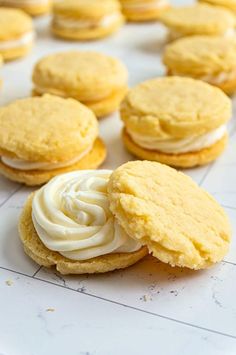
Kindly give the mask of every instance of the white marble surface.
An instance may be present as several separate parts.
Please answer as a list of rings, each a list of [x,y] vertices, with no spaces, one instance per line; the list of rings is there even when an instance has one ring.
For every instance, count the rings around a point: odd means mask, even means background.
[[[138,355],[149,354],[172,355],[236,355],[236,240],[236,121],[234,117],[229,125],[230,141],[227,150],[217,162],[208,166],[186,171],[194,180],[213,194],[228,212],[235,232],[230,251],[222,263],[206,271],[195,272],[171,268],[151,259],[147,259],[126,270],[103,275],[62,277],[53,270],[47,270],[36,265],[24,253],[17,233],[17,220],[25,199],[32,189],[8,181],[0,176],[0,355],[47,355],[51,354],[64,355]],[[135,85],[142,80],[164,74],[164,70],[160,57],[163,45],[164,28],[158,24],[144,25],[127,25],[115,36],[102,41],[86,43],[73,43],[52,39],[47,28],[48,19],[41,19],[36,21],[38,36],[37,44],[32,54],[25,59],[5,65],[2,71],[4,86],[0,96],[0,104],[5,104],[17,98],[29,95],[31,88],[31,74],[33,65],[41,56],[54,52],[73,48],[82,49],[93,49],[117,56],[125,62],[130,72],[130,86]],[[104,167],[113,168],[132,158],[123,148],[119,136],[121,126],[118,113],[101,121],[101,134],[108,145],[109,155]]]

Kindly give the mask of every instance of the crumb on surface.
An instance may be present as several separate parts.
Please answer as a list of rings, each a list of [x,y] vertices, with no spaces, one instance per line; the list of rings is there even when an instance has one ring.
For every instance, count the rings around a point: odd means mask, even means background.
[[[12,286],[13,285],[13,281],[11,280],[6,280],[5,282],[7,286]]]
[[[47,307],[46,312],[54,312],[56,310],[53,308],[48,308]]]

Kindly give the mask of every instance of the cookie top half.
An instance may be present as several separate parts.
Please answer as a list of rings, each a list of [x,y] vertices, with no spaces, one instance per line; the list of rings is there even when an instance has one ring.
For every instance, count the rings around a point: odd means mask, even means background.
[[[110,179],[108,189],[111,210],[121,225],[130,236],[139,240],[143,245],[147,245],[148,249],[157,258],[174,266],[188,267],[194,269],[201,269],[221,260],[228,250],[231,233],[231,228],[227,216],[219,204],[206,192],[197,186],[190,177],[167,166],[158,163],[145,161],[128,162],[115,170]]]
[[[40,60],[36,65],[33,74],[33,81],[35,85],[43,88],[47,88],[51,89],[55,88],[73,96],[78,96],[81,100],[85,100],[91,97],[92,98],[97,95],[103,97],[107,96],[114,90],[118,88],[122,88],[127,85],[128,72],[124,65],[117,59],[97,52],[87,51],[83,52],[77,51],[70,51],[50,55]]]
[[[184,6],[180,7],[172,8],[162,14],[161,21],[167,26],[186,35],[191,34],[202,34],[202,33],[211,35],[224,34],[228,29],[232,29],[235,25],[235,18],[233,14],[229,11],[221,7],[206,5],[208,4],[195,4],[197,5]]]
[[[219,89],[199,80],[188,78],[174,76],[172,77],[159,78],[149,80],[140,84],[129,91],[121,106],[121,117],[128,129],[133,132],[163,138],[170,136],[182,138],[190,136],[203,134],[217,128],[229,120],[231,116],[231,100]]]
[[[0,7],[0,40],[6,40],[13,39],[17,38],[26,33],[32,31],[33,27],[33,23],[31,17],[21,10],[19,9],[8,8]]]
[[[4,107],[0,108],[0,154],[8,157],[31,161],[60,162],[66,161],[72,159],[91,146],[98,134],[98,125],[95,115],[86,107],[75,100],[71,99],[65,99],[50,95],[45,95],[41,97],[28,98],[16,101]]]
[[[121,6],[118,0],[85,0],[87,1],[81,0],[64,0],[56,3],[55,4],[53,9],[55,14],[66,16],[80,17],[93,18],[99,18],[105,15],[107,15],[115,12],[120,11]]]
[[[163,59],[165,65],[174,72],[179,72],[185,74],[196,75],[219,74],[223,72],[231,72],[236,69],[236,39],[211,36],[194,36],[190,37],[182,38],[171,43],[165,48]]]

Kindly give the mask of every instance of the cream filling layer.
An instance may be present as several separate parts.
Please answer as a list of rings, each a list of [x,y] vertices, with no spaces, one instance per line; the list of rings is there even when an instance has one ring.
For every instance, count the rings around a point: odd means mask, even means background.
[[[193,136],[181,139],[176,138],[162,139],[155,137],[147,136],[140,134],[134,133],[127,129],[128,133],[134,142],[141,147],[150,150],[155,150],[163,153],[172,154],[178,154],[199,151],[203,149],[211,146],[221,139],[225,135],[226,131],[226,125],[223,125],[218,128],[212,131],[202,135],[198,136]]]
[[[32,217],[33,223],[39,237],[45,246],[49,249],[57,252],[71,260],[86,260],[103,255],[115,253],[128,253],[136,251],[141,248],[141,244],[128,236],[112,214],[109,208],[109,202],[107,194],[107,185],[112,171],[108,170],[90,170],[86,171],[78,171],[57,176],[35,193],[32,206]]]
[[[99,28],[103,27],[104,28],[108,27],[114,23],[115,23],[121,18],[121,14],[117,12],[117,13],[112,14],[104,16],[103,18],[97,21],[90,20],[86,20],[86,19],[82,20],[70,17],[68,17],[60,15],[54,15],[54,24],[59,27],[69,29],[79,30],[88,29]]]
[[[78,156],[68,161],[62,162],[53,163],[45,162],[36,162],[17,159],[12,159],[2,156],[1,159],[4,164],[8,166],[17,170],[27,171],[36,170],[41,170],[45,171],[50,170],[67,167],[72,165],[78,162],[79,161],[86,155],[90,152],[92,148],[91,146]]]
[[[151,10],[156,10],[163,7],[167,6],[169,4],[168,0],[157,0],[159,1],[154,1],[147,3],[145,1],[138,3],[128,3],[122,2],[122,6],[124,10],[133,10],[139,12]]]
[[[0,0],[0,4],[5,5],[21,6],[34,5],[49,4],[50,1],[48,0]]]
[[[195,78],[206,82],[207,82],[211,84],[216,85],[224,83],[228,81],[236,79],[236,69],[230,72],[222,72],[219,74],[218,75],[210,74],[197,77]],[[172,76],[173,75],[182,76],[188,76],[190,75],[185,75],[176,71],[171,71]]]
[[[21,47],[22,46],[28,45],[33,42],[33,41],[35,37],[35,33],[32,31],[30,32],[29,32],[20,37],[20,38],[13,40],[0,41],[0,50],[4,50]]]
[[[187,33],[175,30],[170,28],[169,31],[169,39],[172,41],[176,40],[183,37],[184,36],[188,35]],[[236,33],[234,28],[229,28],[226,32],[221,35],[224,37],[231,37],[235,36]]]

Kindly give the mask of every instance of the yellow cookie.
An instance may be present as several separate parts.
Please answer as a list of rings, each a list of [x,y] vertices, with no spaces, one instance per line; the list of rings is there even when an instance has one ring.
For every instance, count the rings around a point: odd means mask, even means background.
[[[231,118],[231,100],[219,89],[201,81],[188,78],[178,77],[171,77],[152,79],[141,84],[129,91],[121,106],[121,117],[124,123],[125,128],[123,136],[125,144],[130,151],[142,159],[154,160],[174,166],[183,167],[191,167],[208,163],[216,158],[224,149],[227,139],[226,122]]]
[[[0,0],[0,6],[18,8],[24,11],[30,15],[33,16],[37,16],[45,14],[49,12],[51,7],[51,0],[36,0],[32,1],[30,0]]]
[[[163,61],[167,68],[167,73],[170,75],[186,76],[205,81],[211,84],[219,87],[229,94],[233,93],[236,89],[236,39],[210,36],[193,36],[191,37],[182,38],[166,46],[163,57]]]
[[[53,9],[53,15],[52,30],[55,35],[65,39],[76,40],[85,40],[98,39],[112,34],[120,28],[124,21],[123,17],[121,13],[120,5],[118,0],[74,0],[61,0],[63,1],[56,2]]]
[[[127,83],[128,75],[127,70],[123,64],[117,59],[97,52],[89,52],[69,51],[50,55],[40,60],[36,65],[34,69],[33,76],[34,89],[33,94],[38,95],[49,93],[64,97],[71,97],[76,99],[88,106],[99,117],[107,115],[118,109],[119,106],[127,91]]]
[[[52,177],[66,171],[95,168],[101,164],[105,158],[106,154],[106,150],[104,145],[98,138],[98,124],[95,116],[89,109],[75,100],[71,99],[65,99],[50,95],[45,95],[38,98],[29,98],[16,101],[5,107],[0,108],[0,153],[1,157],[0,172],[13,180],[21,182],[30,185],[36,185],[41,184],[47,181]]]
[[[235,0],[198,0],[198,1],[212,5],[217,6],[225,7],[225,8],[234,12],[236,12],[236,4]]]
[[[219,7],[215,7],[205,4],[193,4],[195,5],[184,6],[180,7],[172,8],[162,14],[161,20],[169,29],[169,40],[174,40],[185,36],[198,35],[203,35],[222,36],[226,37],[234,35],[235,19],[234,15],[229,11],[223,8]]]
[[[229,248],[231,230],[228,219],[224,211],[216,201],[210,195],[195,184],[190,177],[169,167],[155,162],[141,161],[127,163],[118,168],[111,176],[108,186],[108,194],[110,202],[110,209],[128,235],[132,236],[146,246],[153,255],[162,261],[172,266],[187,267],[193,269],[202,269],[222,260]]]
[[[78,171],[58,176],[28,198],[19,221],[19,232],[26,253],[39,264],[48,267],[55,265],[58,271],[64,274],[102,273],[129,266],[141,259],[147,254],[147,249],[137,241],[127,235],[117,222],[109,208],[107,193],[107,185],[111,172],[107,170],[87,171]]]
[[[124,15],[128,21],[150,21],[157,20],[159,19],[161,14],[168,9],[170,5],[168,0],[120,0],[122,6],[122,10]]]
[[[21,10],[17,9],[5,8],[0,8],[0,53],[5,60],[12,60],[21,57],[25,56],[31,49],[33,44],[34,38],[34,33],[32,19],[26,14]]]

